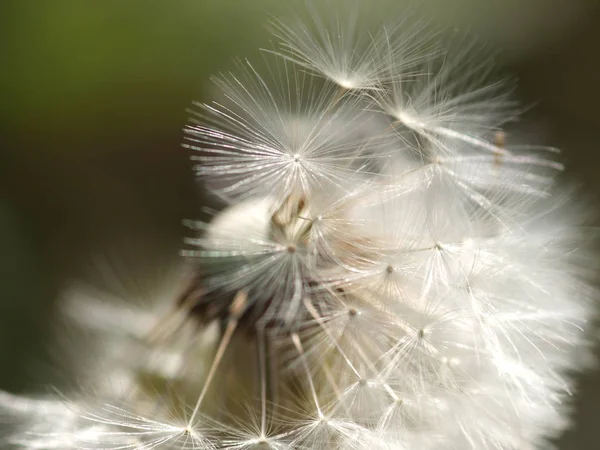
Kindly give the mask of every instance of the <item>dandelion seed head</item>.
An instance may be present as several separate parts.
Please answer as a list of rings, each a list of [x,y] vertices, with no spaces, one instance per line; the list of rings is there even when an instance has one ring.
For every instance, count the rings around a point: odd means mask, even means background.
[[[447,42],[416,20],[366,27],[359,21],[358,1],[343,9],[307,0],[304,14],[290,21],[276,19],[272,26],[280,48],[266,53],[267,68],[240,60],[236,71],[212,79],[220,94],[211,102],[195,105],[184,146],[192,151],[196,174],[222,207],[208,222],[186,222],[197,233],[186,240],[186,268],[176,280],[142,301],[130,302],[88,287],[74,287],[61,303],[65,319],[91,335],[72,347],[75,361],[92,369],[78,372],[92,394],[30,399],[0,393],[0,411],[11,418],[11,427],[2,442],[18,448],[313,450],[508,449],[542,447],[569,425],[567,399],[575,392],[570,374],[593,363],[590,330],[597,293],[588,280],[597,267],[583,226],[589,220],[586,208],[577,209],[576,191],[566,191],[556,179],[562,168],[553,148],[524,144],[506,129],[521,110],[513,99],[513,85],[505,78],[495,79],[495,63],[469,38],[456,35]],[[113,280],[125,271],[114,266]]]

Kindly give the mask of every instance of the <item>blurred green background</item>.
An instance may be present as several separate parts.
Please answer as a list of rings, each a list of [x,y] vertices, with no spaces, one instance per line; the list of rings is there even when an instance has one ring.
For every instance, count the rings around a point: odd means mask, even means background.
[[[69,279],[83,276],[91,254],[137,248],[138,257],[159,267],[176,258],[185,231],[180,219],[197,216],[203,201],[190,170],[189,154],[179,147],[190,101],[207,99],[211,93],[209,75],[230,68],[234,56],[260,58],[257,48],[271,46],[265,24],[270,15],[288,14],[293,0],[178,0],[30,1],[4,0],[0,8],[1,57],[0,146],[0,329],[0,388],[18,392],[42,383],[52,337],[53,301]],[[523,119],[533,141],[562,147],[569,169],[566,176],[582,183],[596,210],[600,181],[600,2],[594,0],[371,0],[366,7],[388,17],[402,12],[408,4],[424,18],[438,21],[443,26],[468,28],[491,46],[502,50],[503,63],[521,79],[519,95],[525,104],[537,103]],[[600,422],[600,375],[597,371],[581,377],[575,427],[560,441],[561,449],[597,449],[597,426]]]

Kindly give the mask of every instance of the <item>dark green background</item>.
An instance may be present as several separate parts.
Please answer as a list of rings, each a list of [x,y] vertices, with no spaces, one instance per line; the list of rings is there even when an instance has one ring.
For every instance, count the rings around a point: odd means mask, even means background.
[[[54,298],[69,279],[89,276],[87,269],[91,256],[99,252],[135,254],[145,266],[166,267],[175,256],[185,231],[180,219],[197,216],[203,203],[191,173],[188,153],[179,147],[190,101],[210,96],[209,74],[230,68],[233,56],[258,57],[257,47],[270,46],[264,25],[269,13],[277,15],[287,8],[286,2],[274,0],[72,1],[63,0],[29,1],[4,0],[0,9],[0,128],[0,362],[0,388],[17,391],[33,389],[51,376],[46,363],[51,349]],[[600,9],[597,0],[433,0],[420,2],[417,13],[453,27],[469,28],[492,46],[503,49],[503,62],[521,78],[519,94],[526,104],[538,102],[524,117],[534,141],[561,147],[569,169],[566,176],[581,183],[596,211],[600,186]],[[597,449],[600,423],[600,376],[597,371],[581,378],[576,425],[560,442],[563,449]],[[402,13],[402,1],[371,1],[367,7],[387,16]]]

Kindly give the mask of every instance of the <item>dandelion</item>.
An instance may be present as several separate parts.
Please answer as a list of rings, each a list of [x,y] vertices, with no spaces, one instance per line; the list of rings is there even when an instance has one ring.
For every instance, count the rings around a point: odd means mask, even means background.
[[[322,76],[338,85],[342,91],[351,90],[376,90],[382,81],[388,81],[410,73],[411,69],[419,63],[427,60],[436,50],[430,33],[424,33],[426,25],[418,21],[402,21],[391,26],[387,24],[378,24],[375,32],[368,32],[359,21],[362,4],[358,1],[343,2],[340,6],[343,13],[332,14],[330,10],[336,6],[330,1],[319,5],[314,2],[306,2],[306,8],[296,12],[297,20],[291,24],[281,20],[275,20],[272,24],[274,38],[280,39],[280,50],[274,53],[314,73]]]
[[[302,192],[308,195],[314,190],[336,189],[347,183],[356,173],[356,167],[369,162],[364,142],[367,136],[362,136],[356,131],[374,118],[361,111],[358,99],[340,104],[334,109],[329,108],[337,101],[337,90],[330,85],[318,86],[302,74],[282,63],[271,68],[272,76],[262,76],[247,62],[241,66],[242,76],[230,74],[215,79],[215,83],[225,94],[224,101],[208,105],[200,105],[201,112],[194,113],[193,124],[188,129],[188,147],[201,152],[192,158],[200,162],[196,169],[197,174],[210,184],[213,191],[226,199],[276,194],[280,200],[293,193]],[[283,87],[272,83],[273,79],[283,81]]]
[[[373,32],[362,31],[355,7],[336,10],[333,16],[308,2],[308,21],[276,21],[273,28],[282,48],[268,52],[265,71],[247,61],[239,62],[238,72],[213,78],[222,98],[196,107],[186,133],[185,147],[194,151],[195,172],[224,207],[209,222],[186,221],[196,235],[186,240],[186,264],[141,302],[76,286],[65,294],[61,311],[89,335],[75,368],[86,383],[80,393],[65,393],[48,398],[23,398],[0,393],[0,408],[10,425],[2,439],[14,448],[191,449],[285,450],[290,449],[401,450],[549,448],[549,441],[568,426],[569,399],[574,389],[570,374],[592,362],[589,338],[595,295],[588,278],[592,266],[583,226],[587,219],[555,179],[562,169],[555,149],[521,144],[504,129],[520,113],[509,84],[492,79],[495,64],[466,39],[442,52],[422,25],[382,24]]]

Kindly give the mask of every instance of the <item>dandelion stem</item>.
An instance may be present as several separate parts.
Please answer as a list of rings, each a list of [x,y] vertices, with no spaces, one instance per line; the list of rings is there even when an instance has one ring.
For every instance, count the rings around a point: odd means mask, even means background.
[[[244,312],[247,301],[247,293],[244,291],[239,291],[233,301],[229,308],[230,318],[222,337],[214,359],[208,375],[188,423],[188,428],[192,425],[195,418],[210,386],[219,365],[234,333],[238,325],[240,316]]]
[[[333,342],[337,349],[348,366],[352,371],[359,379],[363,378],[347,356],[341,347],[337,339],[332,335],[330,330],[323,324],[323,319],[314,307],[310,302],[307,297],[304,302],[305,307],[311,315],[318,323],[324,331],[329,339]]]
[[[312,377],[308,364],[306,360],[306,356],[298,333],[294,332],[291,336],[292,341],[298,352],[299,353],[302,365],[307,376],[308,381],[311,392],[319,417],[323,417],[318,398]]]
[[[183,300],[150,330],[145,338],[146,341],[150,344],[155,343],[159,341],[175,331],[189,318],[188,314],[198,300],[202,295],[202,291],[189,288],[185,292],[179,299],[183,298]]]
[[[494,153],[494,164],[499,167],[502,163],[502,152],[506,145],[506,134],[502,131],[497,131],[494,135],[493,141],[494,145],[500,149]]]
[[[337,339],[331,335],[331,331],[324,325],[323,320],[314,307],[306,298],[305,300],[305,306],[309,312],[322,328],[334,344],[346,363],[358,378],[362,380],[364,377],[361,376],[341,347]],[[384,382],[382,384],[384,388],[392,398],[395,401],[399,400],[397,395],[389,385],[390,384]],[[376,368],[372,367],[369,360],[361,349],[357,345],[357,348],[361,357],[370,367],[373,373],[377,374]]]
[[[344,96],[349,89],[345,87],[341,86],[339,86],[329,105],[325,111],[325,113],[327,113],[331,111],[340,101]]]
[[[265,342],[264,329],[261,327],[257,327],[257,350],[259,363],[260,385],[261,411],[261,425],[260,432],[263,439],[266,437],[267,401],[267,370],[265,350]]]

